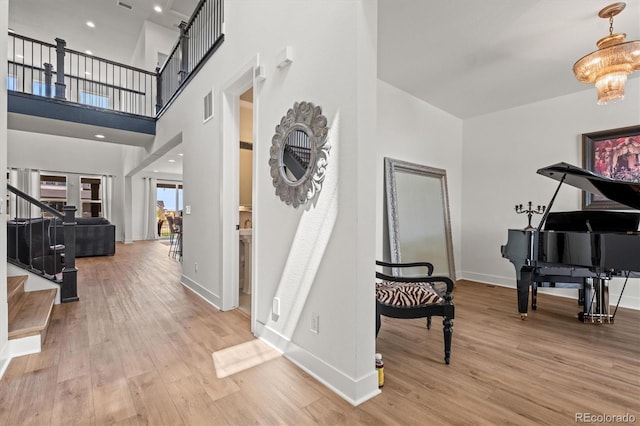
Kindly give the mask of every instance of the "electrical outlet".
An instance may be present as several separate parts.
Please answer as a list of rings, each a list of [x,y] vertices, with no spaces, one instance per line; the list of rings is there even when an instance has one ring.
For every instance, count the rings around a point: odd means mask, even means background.
[[[198,264],[196,261],[194,264],[194,268],[195,272],[198,272]]]
[[[310,331],[316,334],[319,334],[319,314],[315,312],[311,312],[311,324]]]
[[[276,297],[274,297],[273,300],[272,313],[279,316],[280,314],[280,298]]]

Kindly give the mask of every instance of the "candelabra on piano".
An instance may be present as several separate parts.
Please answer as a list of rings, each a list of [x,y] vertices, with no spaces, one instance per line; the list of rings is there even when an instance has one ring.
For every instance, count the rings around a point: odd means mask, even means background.
[[[528,207],[526,210],[523,208],[523,204],[515,204],[515,210],[517,214],[527,214],[528,218],[528,224],[525,230],[535,229],[531,224],[532,214],[542,214],[545,212],[546,206],[542,205],[538,205],[534,211],[533,206],[531,201],[528,202]]]

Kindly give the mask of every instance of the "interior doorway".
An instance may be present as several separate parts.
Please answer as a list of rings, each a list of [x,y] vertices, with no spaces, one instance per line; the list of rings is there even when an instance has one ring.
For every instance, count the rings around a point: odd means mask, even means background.
[[[220,112],[222,117],[223,142],[220,146],[222,173],[222,180],[229,183],[221,186],[221,252],[222,259],[220,273],[220,282],[222,283],[221,310],[225,311],[240,308],[240,235],[249,233],[251,244],[244,253],[244,264],[249,272],[245,275],[250,277],[250,303],[250,316],[251,331],[255,333],[257,301],[260,300],[260,292],[259,272],[256,266],[256,250],[258,238],[259,208],[256,183],[256,159],[254,150],[242,150],[245,154],[250,151],[252,155],[251,174],[251,222],[246,222],[246,228],[251,224],[251,229],[241,229],[249,217],[240,218],[240,205],[248,204],[246,200],[241,204],[240,199],[240,132],[241,96],[250,101],[251,113],[246,115],[252,127],[251,138],[243,142],[251,142],[252,148],[259,146],[257,123],[259,97],[256,91],[256,73],[258,69],[258,56],[248,62],[223,86]]]
[[[158,238],[163,239],[171,239],[172,229],[169,219],[182,218],[183,201],[183,184],[176,182],[159,181],[156,185],[156,201],[157,217],[158,221],[157,226]]]
[[[238,209],[239,219],[239,270],[238,289],[239,301],[238,308],[250,316],[251,314],[252,274],[252,261],[253,217],[252,183],[253,179],[253,88],[251,87],[239,96],[239,164],[238,171],[239,205]]]

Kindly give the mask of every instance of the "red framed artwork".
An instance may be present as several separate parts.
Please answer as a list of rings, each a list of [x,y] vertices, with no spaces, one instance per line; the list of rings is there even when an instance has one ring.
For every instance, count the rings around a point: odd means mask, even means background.
[[[582,134],[583,154],[583,168],[599,175],[620,181],[640,183],[640,125]],[[583,209],[628,209],[628,207],[610,200],[603,196],[583,191]]]

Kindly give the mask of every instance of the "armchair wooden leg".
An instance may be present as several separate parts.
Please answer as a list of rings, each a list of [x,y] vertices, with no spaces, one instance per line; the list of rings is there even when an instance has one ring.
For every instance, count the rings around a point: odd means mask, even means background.
[[[429,316],[427,318],[426,326],[427,324],[427,329],[430,330],[432,322],[432,318],[433,317]]]
[[[450,364],[451,342],[452,342],[453,320],[447,317],[444,317],[443,322],[444,339],[445,361],[446,364]]]
[[[379,312],[377,312],[376,315],[376,338],[378,334],[381,327],[381,316]]]

